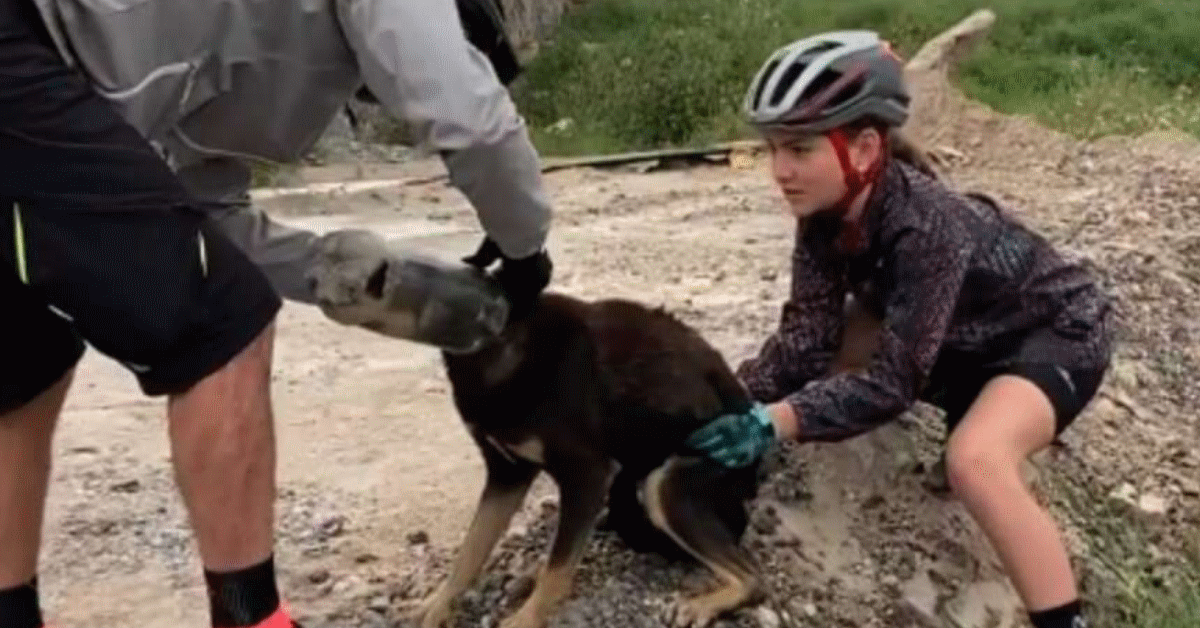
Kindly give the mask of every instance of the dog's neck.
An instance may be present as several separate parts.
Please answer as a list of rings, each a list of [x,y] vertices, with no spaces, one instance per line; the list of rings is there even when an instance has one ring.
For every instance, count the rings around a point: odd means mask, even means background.
[[[521,363],[529,338],[529,331],[527,321],[518,321],[511,324],[497,337],[489,341],[476,351],[468,354],[454,354],[443,352],[443,359],[452,380],[461,378],[476,380],[488,387],[494,386],[512,377]]]

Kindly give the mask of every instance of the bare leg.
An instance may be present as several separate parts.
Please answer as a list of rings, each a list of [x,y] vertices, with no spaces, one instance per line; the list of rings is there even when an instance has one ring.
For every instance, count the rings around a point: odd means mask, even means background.
[[[73,376],[73,369],[34,400],[22,407],[0,416],[0,591],[28,583],[36,573],[51,465],[51,447],[54,430]]]
[[[1078,592],[1066,549],[1056,524],[1045,509],[1038,503],[1021,477],[1020,466],[1025,459],[1052,442],[1055,420],[1053,407],[1042,391],[1026,379],[1007,375],[994,378],[985,388],[949,439],[946,461],[948,479],[954,491],[991,541],[1028,610],[1032,612],[1056,607],[1077,599]]]
[[[204,567],[216,571],[239,570],[265,561],[274,551],[275,445],[269,384],[272,356],[274,327],[272,323],[238,356],[184,393],[171,397],[168,408],[176,479],[189,513]]]

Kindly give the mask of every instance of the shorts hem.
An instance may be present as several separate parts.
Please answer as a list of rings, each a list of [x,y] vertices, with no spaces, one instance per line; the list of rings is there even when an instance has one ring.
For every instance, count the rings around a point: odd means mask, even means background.
[[[56,360],[53,366],[37,369],[34,373],[21,376],[18,384],[13,387],[13,394],[5,394],[0,400],[0,416],[18,410],[36,399],[57,383],[69,372],[76,367],[86,351],[87,344],[76,336],[72,336],[72,348],[64,348],[59,354],[61,359]]]
[[[273,298],[262,302],[239,319],[241,323],[230,326],[218,340],[204,345],[187,347],[176,358],[176,362],[158,367],[144,375],[139,374],[137,378],[143,393],[148,396],[157,396],[182,394],[229,363],[245,350],[276,318],[282,307],[282,299],[272,293]]]

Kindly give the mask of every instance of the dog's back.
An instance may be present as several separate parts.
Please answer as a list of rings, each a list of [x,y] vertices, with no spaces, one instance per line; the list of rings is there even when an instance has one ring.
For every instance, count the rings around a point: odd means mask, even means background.
[[[746,411],[751,401],[720,354],[694,330],[666,311],[619,299],[590,302],[586,307],[586,322],[594,345],[608,418],[606,423],[608,443],[613,456],[627,466],[658,465],[669,455],[679,452],[682,443],[692,431],[721,414]]]

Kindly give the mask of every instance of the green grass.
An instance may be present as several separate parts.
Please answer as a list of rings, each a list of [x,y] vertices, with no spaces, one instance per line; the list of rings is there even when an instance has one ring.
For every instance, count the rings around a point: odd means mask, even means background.
[[[1193,628],[1200,625],[1200,565],[1194,565],[1186,570],[1180,570],[1167,581],[1161,583],[1155,578],[1140,574],[1129,578],[1125,586],[1115,597],[1107,614],[1108,620],[1101,625],[1119,625],[1134,628]]]
[[[780,45],[812,33],[835,28],[872,28],[886,35],[903,56],[911,56],[922,43],[980,7],[995,10],[998,20],[988,39],[962,67],[956,79],[968,95],[1002,111],[1033,115],[1049,126],[1083,137],[1174,128],[1200,136],[1200,16],[1194,0],[1165,0],[1154,5],[1143,0],[918,0],[863,0],[839,3],[810,0],[592,0],[569,14],[512,90],[541,150],[548,154],[600,152],[689,144],[745,136],[737,111],[746,84],[768,54]],[[564,131],[550,128],[565,118],[572,122]]]
[[[1193,628],[1200,625],[1200,536],[1193,537],[1195,542],[1155,543],[1163,534],[1193,533],[1177,523],[1173,529],[1145,520],[1105,495],[1097,487],[1077,482],[1088,474],[1078,473],[1075,481],[1053,483],[1068,517],[1082,531],[1091,555],[1087,561],[1089,577],[1084,589],[1089,602],[1089,619],[1093,625],[1133,628]],[[1176,550],[1153,549],[1173,546]]]

